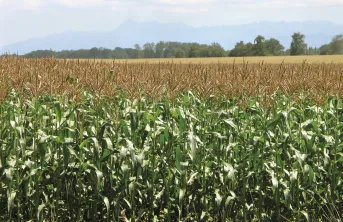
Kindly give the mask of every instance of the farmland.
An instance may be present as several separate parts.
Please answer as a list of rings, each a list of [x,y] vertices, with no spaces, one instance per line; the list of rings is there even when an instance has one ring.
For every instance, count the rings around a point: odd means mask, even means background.
[[[169,59],[171,58],[145,59],[118,59],[115,61],[124,63],[128,62],[129,63],[161,63],[159,62],[165,63],[170,62],[187,64],[192,63],[212,64],[213,63],[228,63],[230,64],[234,63],[239,64],[246,63],[261,63],[263,62],[271,64],[281,64],[282,62],[287,63],[295,63],[297,64],[302,63],[305,61],[308,63],[343,63],[343,55],[328,55],[322,56],[314,55],[312,56],[278,56],[244,57],[231,57],[209,58],[177,58]],[[109,58],[102,61],[113,62]]]
[[[319,102],[326,99],[330,95],[342,95],[342,66],[338,59],[333,63],[309,63],[298,58],[298,63],[292,63],[287,62],[273,63],[264,62],[256,63],[243,62],[221,63],[179,63],[169,59],[165,62],[156,62],[159,60],[152,60],[152,62],[139,62],[139,60],[120,61],[112,60],[61,60],[48,58],[44,59],[31,59],[4,57],[0,59],[0,99],[4,99],[12,88],[22,96],[35,97],[41,95],[61,95],[78,98],[86,90],[98,95],[113,96],[120,92],[124,91],[130,99],[139,97],[143,95],[156,99],[166,96],[173,98],[181,92],[194,91],[205,97],[212,95],[216,96],[237,97],[241,96],[243,91],[247,96],[263,96],[267,99],[277,91],[289,96],[297,96],[301,92]]]
[[[294,63],[292,56],[287,60],[270,58],[264,62],[250,58],[244,61],[222,60],[200,60],[130,61],[31,59],[15,57],[0,57],[0,221],[69,221],[235,221],[340,221],[343,216],[343,188],[342,184],[343,160],[343,117],[342,86],[343,65],[338,57],[308,57],[306,62],[299,56]]]

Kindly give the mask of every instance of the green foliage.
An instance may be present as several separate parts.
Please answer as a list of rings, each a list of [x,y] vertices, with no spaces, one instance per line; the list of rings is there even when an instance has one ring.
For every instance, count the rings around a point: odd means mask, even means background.
[[[161,41],[156,44],[154,43],[147,43],[143,45],[143,49],[140,45],[135,44],[134,48],[123,48],[117,47],[113,50],[104,48],[94,48],[87,50],[83,49],[79,50],[65,50],[58,52],[50,50],[37,50],[24,55],[25,57],[32,58],[41,58],[53,56],[57,58],[85,58],[120,59],[155,58],[185,58],[208,57],[221,57],[230,56],[234,57],[257,56],[270,56],[293,55],[316,55],[343,54],[343,35],[336,35],[329,44],[324,45],[319,48],[311,47],[308,48],[304,41],[305,36],[300,33],[293,33],[291,47],[285,51],[285,49],[278,40],[274,38],[266,39],[260,35],[255,38],[254,43],[245,43],[242,41],[238,42],[233,49],[228,52],[227,53],[219,43],[212,43],[211,45],[195,43],[165,42]]]
[[[290,55],[303,55],[305,54],[307,49],[307,45],[304,40],[306,36],[298,32],[292,35],[292,42],[290,48]]]
[[[143,48],[144,58],[154,58],[155,56],[155,44],[153,43],[148,43],[144,44]]]
[[[253,54],[252,52],[253,48],[253,44],[249,43],[245,44],[243,41],[239,41],[241,42],[236,43],[235,48],[231,50],[229,56],[235,57],[252,56]]]
[[[266,50],[268,54],[268,55],[277,56],[284,55],[284,49],[285,49],[278,40],[274,38],[270,38],[268,41],[267,39],[265,43],[266,47]]]
[[[13,92],[6,102],[0,103],[0,221],[21,221],[124,221],[131,220],[154,221],[232,221],[306,221],[340,220],[343,212],[342,184],[343,138],[343,102],[334,97],[328,98],[327,102],[319,106],[300,96],[298,104],[282,95],[275,95],[269,107],[262,107],[260,98],[249,99],[244,96],[238,99],[213,98],[201,99],[189,92],[181,95],[173,101],[166,99],[155,102],[147,98],[131,101],[120,95],[112,99],[86,94],[80,103],[57,97],[42,97],[30,100],[22,100]]]
[[[175,58],[184,58],[185,56],[185,52],[181,50],[178,50],[175,55]]]
[[[234,57],[251,56],[276,56],[283,55],[284,53],[284,48],[280,43],[279,41],[273,38],[269,39],[266,40],[264,37],[259,35],[260,36],[255,37],[254,44],[250,43],[250,42],[246,44],[242,41],[236,44],[235,49],[231,50],[229,55]]]
[[[338,35],[333,38],[331,44],[330,42],[331,49],[333,54],[343,54],[343,35]]]
[[[320,49],[315,47],[313,48],[314,47],[309,47],[306,54],[309,55],[319,55],[320,53]]]
[[[332,54],[332,50],[330,44],[326,44],[322,46],[321,46],[319,50],[320,50],[320,55],[328,55]]]
[[[165,46],[166,44],[162,41],[161,41],[157,43],[155,49],[156,49],[156,53],[155,57],[158,58],[164,58],[164,54]]]
[[[265,38],[262,36],[260,35],[256,37],[254,41],[253,51],[253,55],[256,56],[266,56],[267,54],[267,49],[265,41]]]
[[[320,49],[320,53],[321,55],[338,54],[343,54],[343,35],[336,35],[329,44],[325,45],[323,45]]]
[[[212,43],[208,48],[209,53],[209,57],[225,57],[226,55],[226,53],[223,47],[218,43]]]
[[[217,43],[213,43],[210,45],[194,43],[165,42],[161,41],[156,44],[154,43],[147,43],[143,45],[143,48],[137,44],[132,48],[123,48],[117,47],[113,50],[104,48],[97,48],[95,47],[88,50],[65,50],[58,52],[53,51],[49,50],[40,50],[34,51],[24,55],[25,57],[30,58],[43,58],[47,57],[66,58],[83,58],[116,59],[125,59],[129,58],[133,59],[144,58],[175,58],[198,57],[222,57],[227,56],[226,52],[221,45]]]

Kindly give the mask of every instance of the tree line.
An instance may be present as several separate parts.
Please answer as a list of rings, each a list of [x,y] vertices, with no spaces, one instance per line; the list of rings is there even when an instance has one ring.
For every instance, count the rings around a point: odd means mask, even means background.
[[[286,49],[280,42],[280,41],[274,38],[267,39],[260,35],[256,37],[253,43],[249,42],[245,43],[242,41],[238,42],[233,49],[227,51],[218,43],[207,44],[191,43],[169,42],[161,41],[157,43],[147,43],[142,46],[137,44],[132,48],[125,48],[115,47],[114,49],[100,48],[95,47],[90,49],[70,50],[57,51],[47,50],[41,50],[33,51],[24,55],[25,57],[32,58],[52,57],[61,58],[78,58],[123,59],[154,58],[186,58],[209,57],[224,57],[228,56],[232,57],[255,56],[270,56],[293,55],[320,55],[343,54],[343,35],[336,35],[329,44],[326,44],[318,48],[309,47],[305,42],[305,35],[298,32],[292,35],[292,42],[289,49]]]
[[[220,44],[216,43],[212,43],[211,45],[195,43],[166,42],[165,42],[161,41],[156,44],[154,43],[147,43],[143,45],[143,47],[137,44],[132,48],[123,48],[117,47],[112,50],[105,48],[97,48],[95,47],[88,50],[87,49],[73,50],[65,50],[57,52],[49,50],[40,50],[34,51],[24,55],[26,57],[34,58],[41,57],[46,57],[53,56],[57,58],[96,58],[111,59],[115,58],[120,59],[127,59],[150,58],[182,58],[205,57],[225,57],[228,53]]]

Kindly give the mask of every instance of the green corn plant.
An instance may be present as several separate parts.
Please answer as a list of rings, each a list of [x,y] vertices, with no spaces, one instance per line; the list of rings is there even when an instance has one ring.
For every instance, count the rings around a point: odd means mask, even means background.
[[[157,99],[145,96],[132,100],[123,93],[110,97],[85,92],[80,100],[69,99],[63,96],[42,96],[26,99],[12,91],[0,105],[0,221],[7,221],[162,221],[328,221],[341,220],[343,208],[342,196],[343,130],[343,104],[339,97],[331,96],[321,105],[301,95],[298,101],[279,92],[269,97],[251,97],[244,92],[238,98],[228,97],[204,96],[194,92],[185,92],[172,99],[165,95]]]

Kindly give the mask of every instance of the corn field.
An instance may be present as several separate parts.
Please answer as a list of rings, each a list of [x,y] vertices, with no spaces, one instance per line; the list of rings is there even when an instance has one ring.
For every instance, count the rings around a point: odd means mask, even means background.
[[[231,97],[239,97],[244,89],[245,94],[252,97],[259,96],[267,97],[279,91],[288,96],[298,97],[301,91],[307,96],[312,97],[319,103],[325,101],[329,95],[343,95],[343,64],[339,63],[321,64],[315,63],[307,64],[305,60],[302,64],[284,63],[279,64],[257,63],[251,64],[247,62],[242,64],[230,63],[196,64],[185,64],[169,62],[161,63],[136,63],[83,60],[60,60],[52,58],[44,59],[26,59],[18,57],[0,57],[0,99],[4,99],[13,88],[22,96],[31,97],[42,95],[63,95],[69,98],[79,98],[85,90],[87,90],[99,95],[113,96],[124,91],[130,99],[138,98],[143,95],[153,98],[160,98],[166,96],[173,99],[183,92],[191,91],[199,93],[203,98],[211,95]]]
[[[343,162],[343,103],[341,99],[342,65],[334,64],[240,64],[139,64],[63,61],[52,59],[31,60],[3,57],[0,61],[0,80],[2,100],[0,104],[0,221],[7,221],[341,221],[343,216],[343,186],[342,182]]]

